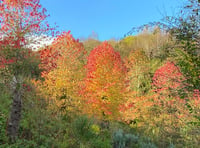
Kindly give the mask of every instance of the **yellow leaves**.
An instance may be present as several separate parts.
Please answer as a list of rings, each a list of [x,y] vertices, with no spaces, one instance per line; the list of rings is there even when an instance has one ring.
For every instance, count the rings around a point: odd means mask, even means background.
[[[94,124],[91,126],[91,128],[92,132],[96,134],[97,136],[100,132],[100,127],[98,125]]]
[[[72,73],[68,69],[63,67],[62,69],[58,68],[59,69],[55,69],[49,73],[46,77],[44,84],[48,86],[49,91],[53,91],[50,93],[54,96],[59,96],[59,94],[62,95],[62,92],[64,89],[67,90],[67,94],[70,95],[72,95],[75,88],[76,83],[74,81],[72,77],[73,77]]]
[[[57,106],[57,109],[62,108],[63,104],[66,108],[64,108],[68,111],[72,112],[76,112],[76,110],[79,110],[81,106],[80,104],[81,100],[78,93],[79,93],[80,87],[80,81],[82,81],[84,73],[80,68],[76,71],[74,70],[72,65],[68,63],[69,64],[65,64],[61,62],[58,62],[58,67],[55,69],[54,69],[47,74],[46,74],[44,82],[42,84],[41,91],[45,92],[47,99],[51,98],[53,102],[50,105],[50,106],[55,109],[55,106]]]
[[[57,106],[57,110],[64,107],[66,111],[74,112],[80,109],[81,105],[80,105],[82,100],[81,99],[79,95],[79,91],[81,91],[82,86],[82,82],[85,75],[84,65],[85,57],[85,51],[83,46],[79,41],[74,39],[70,33],[71,32],[65,32],[59,36],[58,37],[52,44],[50,50],[47,49],[42,51],[41,54],[42,65],[41,65],[46,71],[45,75],[43,75],[44,81],[41,88],[46,93],[46,97],[48,98],[52,98],[53,102],[52,106]],[[48,65],[49,63],[50,65],[49,67]],[[52,64],[55,66],[51,66]]]

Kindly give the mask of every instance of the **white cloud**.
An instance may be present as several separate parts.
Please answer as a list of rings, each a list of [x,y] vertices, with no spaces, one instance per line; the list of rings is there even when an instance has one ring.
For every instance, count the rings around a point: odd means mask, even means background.
[[[44,47],[51,44],[54,40],[55,38],[43,35],[39,36],[31,36],[30,38],[30,36],[26,38],[29,43],[26,47],[31,48],[31,49],[36,51],[37,50],[40,48]]]

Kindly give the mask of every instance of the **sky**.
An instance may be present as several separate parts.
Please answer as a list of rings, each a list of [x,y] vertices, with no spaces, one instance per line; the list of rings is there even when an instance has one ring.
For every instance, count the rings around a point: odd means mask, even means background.
[[[86,38],[94,32],[98,35],[98,39],[102,41],[112,39],[119,39],[123,37],[126,33],[130,31],[132,27],[136,27],[140,26],[149,22],[158,21],[167,15],[173,15],[177,13],[177,12],[183,4],[183,0],[41,0],[42,5],[47,9],[47,11],[50,16],[47,20],[48,20],[50,24],[54,25],[55,23],[59,26],[58,30],[63,31],[70,31],[73,36],[80,39]]]

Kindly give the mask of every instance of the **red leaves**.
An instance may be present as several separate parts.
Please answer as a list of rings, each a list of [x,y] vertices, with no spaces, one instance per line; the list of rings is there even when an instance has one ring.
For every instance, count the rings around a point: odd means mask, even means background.
[[[8,3],[6,4],[12,6],[16,6],[21,2],[23,1],[21,0],[4,0],[6,2],[4,3]]]
[[[22,36],[29,35],[45,33],[50,30],[49,25],[48,26],[44,25],[42,25],[47,16],[45,13],[46,13],[46,9],[42,7],[39,3],[41,1],[37,0],[5,0],[1,2],[0,7],[1,12],[0,14],[0,18],[1,22],[0,23],[1,28],[0,32],[0,36],[7,36],[7,37],[11,36],[15,36],[15,40],[20,40]]]
[[[14,60],[12,59],[7,60],[5,59],[0,59],[0,68],[4,68],[5,66],[6,65],[14,63]]]
[[[23,89],[30,92],[31,91],[31,87],[29,85],[25,84],[23,84]]]
[[[45,70],[45,73],[47,73],[53,69],[57,67],[57,66],[56,62],[60,55],[59,56],[59,52],[50,47],[48,47],[44,49],[40,51],[39,50],[41,62],[40,67],[41,68]]]
[[[51,30],[48,26],[44,25],[44,21],[47,17],[46,13],[46,9],[42,8],[40,4],[40,0],[1,0],[0,5],[0,67],[3,68],[3,73],[9,71],[11,75],[27,75],[31,74],[32,68],[36,66],[34,62],[32,64],[32,60],[35,56],[30,51],[34,49],[34,45],[39,46],[40,42],[39,42],[41,35],[44,36],[48,33],[47,30]],[[30,61],[31,66],[25,68],[25,65]]]
[[[193,94],[193,98],[196,99],[200,100],[200,91],[197,89],[195,89]]]
[[[106,69],[104,68],[105,71],[106,70],[110,71],[110,70],[118,72],[117,71],[125,72],[125,68],[123,64],[122,63],[121,58],[119,54],[120,53],[115,52],[111,46],[106,42],[105,42],[101,45],[95,48],[91,52],[88,58],[88,62],[86,66],[87,70],[87,76],[88,78],[92,78],[93,76],[93,72],[95,72],[97,68],[101,65],[107,66]]]
[[[156,70],[156,71],[153,78],[153,86],[155,86],[155,91],[158,93],[165,93],[169,94],[169,90],[170,91],[176,92],[178,89],[182,88],[182,82],[184,79],[184,78],[178,67],[172,62],[167,62],[167,63],[163,65],[163,66]]]

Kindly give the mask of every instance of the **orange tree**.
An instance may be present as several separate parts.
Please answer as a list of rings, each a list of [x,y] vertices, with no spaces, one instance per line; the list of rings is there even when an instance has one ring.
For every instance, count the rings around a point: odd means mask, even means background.
[[[125,94],[127,86],[126,76],[127,72],[127,70],[118,52],[115,52],[111,45],[110,46],[107,42],[103,42],[103,43],[92,50],[88,57],[86,68],[87,71],[83,91],[81,92],[83,96],[84,100],[87,105],[87,107],[85,107],[85,112],[103,119],[117,119],[118,116],[119,118],[119,110],[120,106],[125,100]]]

